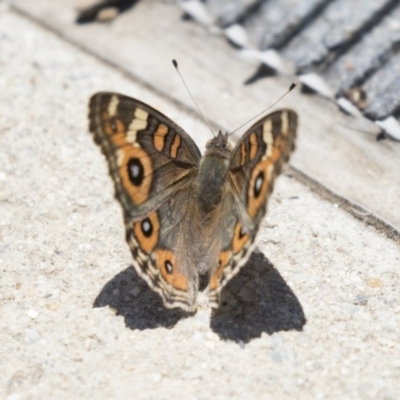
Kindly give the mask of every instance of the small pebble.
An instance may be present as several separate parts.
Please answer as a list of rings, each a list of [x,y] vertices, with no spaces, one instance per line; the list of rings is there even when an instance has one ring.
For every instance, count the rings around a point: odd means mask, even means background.
[[[35,319],[37,318],[39,314],[36,310],[32,309],[31,309],[27,311],[27,314],[30,318]]]
[[[359,294],[354,298],[353,303],[353,304],[358,305],[366,305],[368,301],[368,296],[361,294]]]
[[[371,278],[367,280],[367,285],[372,288],[381,288],[383,285],[382,281],[378,278]]]
[[[59,304],[57,303],[53,303],[46,305],[47,308],[52,311],[56,311],[59,307]]]

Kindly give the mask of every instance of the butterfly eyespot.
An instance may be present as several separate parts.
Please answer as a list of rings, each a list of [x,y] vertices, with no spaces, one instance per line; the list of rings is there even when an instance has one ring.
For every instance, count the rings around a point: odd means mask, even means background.
[[[144,177],[144,170],[143,166],[141,162],[138,158],[131,158],[128,163],[128,170],[129,178],[132,184],[136,186],[140,186],[142,184]]]
[[[166,260],[164,264],[166,270],[168,274],[172,274],[173,270],[173,268],[172,263],[168,260]]]
[[[153,250],[156,245],[158,241],[160,224],[157,213],[156,211],[147,216],[143,220],[137,221],[132,224],[127,225],[128,229],[132,226],[133,228],[133,243],[137,242],[141,250],[149,254]]]
[[[155,260],[156,264],[160,271],[163,279],[168,283],[173,286],[174,289],[178,290],[187,291],[188,289],[188,279],[183,273],[179,272],[179,270],[177,262],[176,257],[172,251],[164,249],[157,249],[155,252]]]
[[[264,172],[262,171],[260,171],[255,181],[254,190],[254,197],[256,198],[260,195],[263,183],[264,183]]]
[[[149,218],[145,218],[141,223],[141,228],[144,236],[148,237],[152,237],[151,236],[153,232],[153,226]]]
[[[247,233],[243,227],[241,227],[239,233],[238,238],[240,239],[244,237]]]

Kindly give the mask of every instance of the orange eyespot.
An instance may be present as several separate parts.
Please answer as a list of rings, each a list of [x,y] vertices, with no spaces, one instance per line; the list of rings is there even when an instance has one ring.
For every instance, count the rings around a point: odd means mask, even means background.
[[[133,225],[133,230],[135,237],[139,244],[140,248],[146,252],[146,253],[150,253],[155,247],[158,241],[159,227],[159,220],[156,212],[154,212],[141,221],[135,222]]]
[[[120,174],[123,186],[128,193],[133,202],[138,205],[141,204],[148,199],[152,181],[152,172],[153,172],[151,160],[147,153],[139,147],[129,146],[124,146],[119,150],[118,157],[118,163],[120,170]]]
[[[178,272],[176,258],[173,252],[166,250],[156,250],[156,256],[157,264],[165,281],[167,282],[175,288],[180,290],[187,291],[188,289],[188,283],[186,277],[182,274]]]
[[[142,184],[144,177],[144,168],[142,162],[137,158],[131,158],[128,162],[127,166],[129,178],[132,184],[136,186],[140,186]]]
[[[273,169],[273,165],[271,161],[267,159],[267,160],[261,162],[256,165],[252,172],[249,184],[248,193],[248,202],[247,206],[248,212],[251,217],[255,216],[264,202],[268,193],[268,189],[270,178],[270,174],[272,174]]]
[[[168,274],[172,274],[173,272],[173,267],[172,263],[168,260],[167,259],[164,263],[164,265],[165,269]]]

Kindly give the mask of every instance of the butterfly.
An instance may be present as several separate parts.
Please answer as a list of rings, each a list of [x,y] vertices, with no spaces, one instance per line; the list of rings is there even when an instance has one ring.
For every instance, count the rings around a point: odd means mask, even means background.
[[[135,269],[151,288],[160,295],[167,308],[179,307],[188,312],[196,311],[198,290],[207,287],[210,307],[218,307],[221,290],[248,260],[255,246],[256,235],[266,212],[268,199],[272,191],[274,181],[294,149],[298,115],[291,109],[279,110],[261,118],[243,135],[233,149],[228,140],[229,135],[221,132],[207,142],[204,157],[190,136],[172,120],[143,102],[120,94],[102,92],[92,95],[89,105],[89,129],[106,158],[115,189],[115,196],[122,207],[126,231],[126,239],[131,251]]]

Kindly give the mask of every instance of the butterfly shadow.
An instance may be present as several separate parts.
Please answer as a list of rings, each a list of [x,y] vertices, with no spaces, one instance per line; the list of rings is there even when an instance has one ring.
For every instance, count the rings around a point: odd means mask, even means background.
[[[306,321],[302,308],[297,298],[285,282],[279,273],[262,253],[253,253],[249,261],[241,270],[227,285],[221,293],[221,306],[212,313],[210,327],[224,340],[229,340],[246,343],[255,338],[260,337],[263,332],[270,334],[280,331],[296,330],[301,331]],[[172,328],[180,320],[192,315],[177,308],[169,309],[164,307],[160,296],[151,290],[146,283],[137,273],[132,265],[119,273],[107,283],[94,301],[93,307],[104,307],[108,306],[116,310],[116,314],[124,317],[126,326],[133,330],[154,329],[160,327]]]
[[[161,297],[150,289],[147,284],[137,273],[133,266],[131,266],[119,273],[107,283],[94,301],[93,307],[104,307],[108,306],[116,310],[116,315],[120,315],[124,317],[126,326],[133,330],[137,330],[154,329],[160,327],[172,328],[179,320],[189,317],[191,314],[179,309],[168,309],[163,306]]]
[[[223,290],[221,294],[221,306],[213,312],[210,325],[212,330],[218,334],[221,339],[245,343],[260,336],[264,332],[270,335],[276,332],[294,330],[301,331],[306,322],[304,312],[298,299],[275,268],[262,253],[254,252],[248,262]]]

